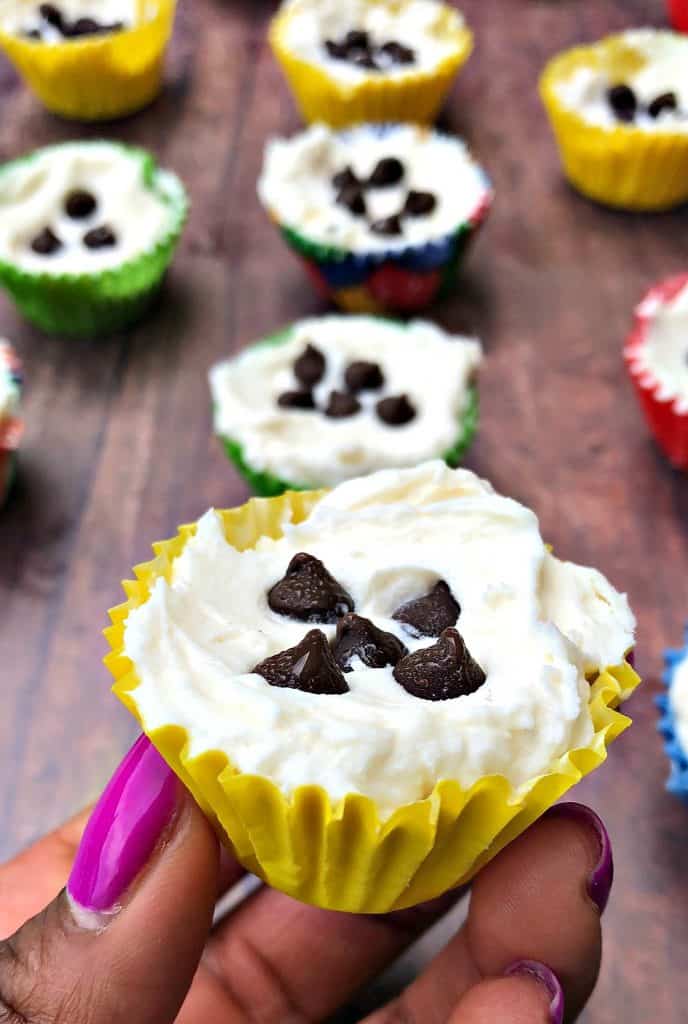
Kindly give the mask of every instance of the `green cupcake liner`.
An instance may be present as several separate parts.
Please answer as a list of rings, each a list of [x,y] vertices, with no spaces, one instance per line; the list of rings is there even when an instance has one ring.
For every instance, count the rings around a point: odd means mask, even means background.
[[[0,259],[0,283],[7,291],[25,317],[45,332],[72,337],[92,337],[112,333],[131,325],[143,315],[155,297],[172,258],[188,214],[188,199],[183,183],[174,173],[157,167],[154,157],[143,149],[116,142],[110,144],[139,159],[145,186],[157,194],[169,208],[172,214],[169,227],[150,249],[114,268],[96,273],[73,274],[25,271],[10,261]],[[20,165],[34,160],[44,151],[39,150],[0,167],[0,188],[3,175]],[[74,143],[65,143],[50,149],[70,146]],[[84,146],[99,143],[79,143]]]
[[[318,490],[323,485],[316,483],[295,483],[286,481],[271,473],[254,469],[246,460],[242,444],[224,435],[218,435],[226,455],[250,487],[254,495],[261,497],[276,497],[288,491]],[[479,394],[476,385],[471,385],[468,390],[468,399],[459,421],[460,429],[454,444],[441,456],[450,467],[455,468],[460,464],[476,434],[479,420]],[[280,344],[288,341],[292,334],[292,328],[287,328],[256,343],[255,347]],[[399,326],[406,327],[406,323],[394,320]]]

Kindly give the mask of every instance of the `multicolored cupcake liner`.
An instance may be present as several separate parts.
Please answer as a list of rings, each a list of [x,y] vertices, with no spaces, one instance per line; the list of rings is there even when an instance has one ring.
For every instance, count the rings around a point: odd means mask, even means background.
[[[379,250],[358,252],[316,242],[304,232],[281,223],[275,210],[268,211],[288,245],[300,258],[318,293],[347,312],[378,315],[392,313],[406,315],[419,312],[452,289],[460,263],[469,245],[489,213],[494,197],[492,183],[481,168],[480,174],[485,190],[475,210],[449,234],[425,243]],[[369,126],[378,135],[383,136],[394,131],[395,125]]]
[[[469,29],[458,22],[457,14],[447,4],[444,9],[445,25],[444,39],[454,41],[454,51],[436,66],[426,71],[408,71],[394,77],[369,75],[354,83],[341,82],[324,66],[306,61],[293,54],[287,43],[287,29],[294,12],[286,6],[273,18],[269,33],[271,47],[284,72],[305,123],[322,122],[337,128],[364,122],[410,121],[420,123],[429,123],[435,120],[444,102],[455,77],[472,52],[473,36]]]
[[[688,283],[688,273],[683,273],[669,278],[650,289],[635,310],[635,323],[624,347],[624,357],[638,398],[651,432],[673,466],[682,470],[688,470],[688,409],[681,410],[679,399],[663,397],[661,384],[643,363],[641,358],[647,335],[648,326],[662,306],[672,300]]]
[[[355,792],[334,803],[319,785],[302,786],[287,796],[267,777],[240,773],[232,763],[231,752],[210,749],[199,753],[199,740],[192,736],[176,722],[155,729],[149,726],[137,700],[138,679],[135,666],[124,653],[124,631],[129,612],[147,601],[156,578],[171,579],[173,563],[197,528],[194,524],[181,528],[176,538],[153,545],[157,558],[134,569],[136,578],[123,584],[128,601],[110,611],[112,625],[104,632],[112,650],[105,661],[115,680],[114,691],[190,791],[242,864],[270,885],[306,903],[340,911],[382,913],[423,902],[470,880],[490,859],[528,827],[577,782],[607,759],[607,747],[631,722],[615,709],[641,682],[628,663],[602,670],[590,680],[590,710],[594,733],[588,746],[565,753],[543,774],[515,788],[502,776],[483,777],[466,791],[454,779],[439,780],[428,798],[404,805],[385,818],[373,799]],[[280,537],[287,522],[303,522],[325,492],[289,493],[273,499],[254,499],[242,507],[220,513],[228,542],[242,551],[255,545],[262,536]]]
[[[118,143],[112,143],[140,160],[143,182],[170,208],[170,226],[150,249],[117,267],[96,273],[75,274],[26,271],[10,261],[0,259],[0,285],[6,289],[24,316],[46,332],[73,337],[97,337],[125,328],[141,318],[153,300],[171,261],[188,213],[188,201],[185,189],[179,178],[172,172],[158,168],[152,155],[144,150]],[[40,150],[0,167],[0,190],[3,176],[21,163],[32,160],[44,151]]]
[[[684,32],[688,32],[688,0],[668,0],[668,8],[673,27],[678,31]]]
[[[684,649],[665,651],[665,669],[662,680],[668,691],[655,699],[661,713],[658,729],[664,738],[664,748],[670,762],[670,772],[667,782],[667,790],[678,796],[688,805],[688,752],[683,747],[677,735],[675,715],[671,701],[670,693],[677,666],[688,658],[688,629],[686,629]]]
[[[164,53],[172,31],[177,0],[139,0],[139,23],[133,28],[111,34],[82,37],[53,45],[0,31],[0,45],[27,84],[49,110],[66,118],[84,121],[108,120],[130,114],[149,104],[159,94],[162,84]]]
[[[23,424],[13,408],[9,415],[0,416],[0,507],[4,503],[10,490],[14,474],[16,455],[23,431]],[[0,376],[8,377],[17,395],[17,403],[20,398],[23,384],[23,377],[21,363],[13,349],[7,342],[0,341]]]
[[[591,46],[581,46],[561,53],[548,63],[540,79],[540,93],[550,118],[567,178],[574,187],[590,198],[611,207],[637,211],[659,211],[672,208],[688,200],[688,133],[679,131],[650,131],[626,124],[605,127],[588,123],[580,114],[564,105],[557,94],[557,85],[581,67],[602,67],[612,70],[619,80],[642,65],[643,59],[624,40],[623,35],[614,35]]]
[[[229,437],[222,435],[218,435],[226,455],[250,487],[254,495],[265,498],[276,497],[288,491],[312,491],[318,489],[318,485],[312,482],[308,484],[299,484],[284,480],[272,473],[255,469],[247,461],[241,444]],[[455,442],[449,450],[441,455],[450,467],[456,467],[461,463],[476,434],[479,420],[479,394],[476,386],[470,386],[467,403],[460,416],[459,431]],[[288,342],[293,334],[293,328],[288,328],[256,343],[255,347],[266,345],[278,345]]]

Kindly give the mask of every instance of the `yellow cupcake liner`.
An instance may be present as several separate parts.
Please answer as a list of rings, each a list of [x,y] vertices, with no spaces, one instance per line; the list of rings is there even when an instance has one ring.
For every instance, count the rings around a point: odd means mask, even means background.
[[[165,49],[172,31],[177,0],[139,0],[139,22],[131,29],[106,35],[76,38],[57,44],[48,44],[0,31],[0,45],[30,88],[50,111],[67,118],[85,121],[107,120],[135,112],[150,103],[161,90]]]
[[[319,785],[305,786],[286,797],[269,778],[238,772],[225,752],[213,749],[191,758],[189,733],[174,722],[161,728],[149,728],[138,706],[136,692],[139,683],[134,665],[123,652],[125,622],[131,610],[146,602],[157,577],[171,580],[173,563],[196,530],[196,524],[181,527],[176,538],[154,544],[155,560],[135,567],[136,580],[123,582],[128,601],[110,611],[112,625],[104,631],[112,650],[104,660],[115,679],[114,692],[130,711],[244,865],[270,885],[304,902],[339,911],[380,913],[411,906],[464,883],[576,783],[606,759],[606,746],[630,725],[630,720],[614,709],[641,681],[628,663],[601,671],[591,683],[590,708],[595,732],[589,746],[567,752],[545,773],[515,789],[503,776],[481,778],[466,791],[453,780],[438,781],[429,797],[403,806],[383,821],[373,799],[353,792],[334,804]],[[261,536],[281,537],[284,522],[302,522],[326,492],[292,492],[273,499],[253,499],[241,508],[220,512],[228,542],[241,551],[254,546]]]
[[[346,83],[329,74],[326,68],[297,57],[287,44],[288,25],[295,12],[286,5],[273,19],[270,26],[269,38],[273,51],[285,74],[305,123],[320,122],[339,128],[362,122],[407,122],[430,123],[436,119],[456,75],[471,54],[473,47],[473,35],[467,27],[457,21],[457,12],[448,5],[444,5],[443,41],[450,40],[454,43],[454,51],[429,71],[409,71],[393,77],[368,75],[358,83]]]
[[[644,58],[624,41],[623,34],[609,37],[591,46],[581,46],[561,53],[548,63],[540,79],[540,92],[554,131],[565,173],[572,185],[589,198],[609,206],[636,211],[659,211],[671,208],[688,200],[688,133],[668,130],[649,131],[627,124],[605,127],[590,124],[576,112],[564,106],[557,94],[557,86],[580,68],[602,68],[619,81],[643,66]]]

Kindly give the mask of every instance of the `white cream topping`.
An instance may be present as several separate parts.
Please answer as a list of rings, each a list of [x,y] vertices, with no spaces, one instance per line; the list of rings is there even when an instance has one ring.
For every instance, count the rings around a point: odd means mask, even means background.
[[[475,212],[488,190],[484,174],[472,158],[463,142],[418,125],[398,125],[383,135],[364,125],[338,135],[323,125],[315,125],[290,139],[273,139],[267,145],[262,173],[258,183],[258,196],[280,223],[299,230],[315,241],[357,251],[384,250],[441,239],[455,230]],[[361,180],[369,178],[379,160],[395,156],[404,164],[406,172],[401,182],[391,187],[365,189],[367,216],[356,216],[345,206],[336,202],[337,191],[332,183],[333,176],[349,166]],[[428,216],[404,217],[402,234],[380,236],[370,231],[369,223],[398,214],[402,210],[409,190],[432,192],[437,200],[435,208]]]
[[[648,316],[644,343],[636,349],[635,364],[649,373],[659,385],[658,396],[665,400],[676,399],[678,411],[688,413],[688,284],[669,302],[656,304],[654,299],[649,300],[649,305],[641,306],[640,312]]]
[[[294,326],[290,339],[283,344],[254,346],[233,359],[213,367],[210,376],[217,433],[241,443],[247,463],[256,470],[267,471],[294,484],[327,486],[383,468],[412,465],[444,454],[458,440],[460,421],[468,400],[468,388],[482,358],[478,340],[449,335],[431,323],[416,320],[405,326],[366,316],[329,316],[302,321]],[[332,390],[345,391],[344,375],[348,364],[360,360],[378,362],[386,379],[382,388],[357,393],[362,409],[356,415],[340,419],[327,418],[322,412],[279,408],[277,396],[299,386],[292,370],[295,362],[310,342],[326,357],[325,377],[313,388],[317,409],[322,411]],[[406,394],[416,410],[416,417],[403,426],[388,426],[376,415],[375,406],[381,398]]]
[[[117,266],[151,248],[168,229],[173,215],[168,205],[144,183],[140,157],[108,142],[90,143],[71,143],[45,149],[35,157],[0,174],[0,259],[7,260],[27,271],[53,274],[98,272]],[[97,199],[97,209],[87,219],[71,219],[64,209],[66,196],[74,190],[87,190]],[[115,233],[117,245],[90,250],[82,243],[85,232],[107,224]],[[46,227],[50,227],[63,244],[60,250],[49,255],[39,255],[32,250],[31,243]]]
[[[139,9],[151,5],[145,0],[56,0],[55,4],[67,22],[71,24],[82,18],[91,18],[102,24],[122,23],[123,27],[128,28],[137,23],[139,19]],[[41,0],[1,0],[0,5],[0,27],[3,31],[13,34],[22,35],[29,31],[37,29],[41,31],[42,41],[48,43],[62,43],[66,41],[63,34],[44,20],[40,14]]]
[[[19,405],[20,395],[20,388],[10,370],[12,356],[10,343],[0,338],[0,427],[3,422],[16,414]]]
[[[628,85],[634,92],[638,101],[638,110],[632,125],[647,131],[688,131],[688,38],[675,33],[650,29],[639,29],[625,32],[616,38],[638,53],[644,62],[642,67],[632,73],[619,76],[612,66],[580,67],[567,78],[557,83],[555,88],[560,101],[592,124],[604,127],[615,127],[622,123],[616,117],[607,99],[607,89],[618,84]],[[671,92],[676,94],[678,110],[665,109],[655,119],[646,111],[650,103],[658,97]]]
[[[123,643],[141,682],[134,695],[148,730],[174,723],[189,731],[191,757],[216,748],[225,752],[239,771],[269,776],[287,794],[300,785],[320,784],[335,801],[351,791],[370,795],[384,816],[406,802],[426,797],[439,779],[456,779],[466,788],[483,776],[498,772],[516,786],[548,770],[559,756],[590,741],[593,732],[585,673],[620,662],[633,641],[634,619],[627,602],[598,571],[559,561],[544,546],[535,514],[465,470],[453,471],[437,460],[408,470],[388,470],[338,486],[298,526],[285,522],[280,539],[262,538],[254,549],[239,552],[226,541],[219,516],[211,510],[200,519],[196,533],[173,564],[171,584],[158,578],[146,603],[129,613]],[[435,643],[429,638],[413,639],[391,616],[400,604],[426,593],[439,578],[445,580],[462,609],[457,625],[471,653],[488,675],[485,684],[470,695],[436,703],[411,696],[395,681],[391,668],[371,669],[360,665],[345,676],[351,692],[341,695],[315,695],[271,686],[251,669],[263,659],[298,643],[311,626],[271,612],[265,596],[300,550],[315,555],[352,595],[357,612],[401,638],[411,651]],[[331,638],[334,626],[318,626]]]
[[[678,739],[686,757],[688,758],[688,655],[675,667],[670,690],[670,700],[675,719],[675,729]]]
[[[461,13],[435,0],[360,0],[292,0],[285,5],[291,14],[285,31],[285,41],[290,50],[305,61],[325,67],[330,75],[345,83],[355,84],[368,77],[399,77],[433,69],[457,50],[453,36],[465,25]],[[415,55],[414,64],[404,65],[391,63],[380,71],[367,71],[347,61],[330,58],[324,45],[326,40],[341,41],[351,29],[366,31],[375,46],[394,41],[412,49]]]

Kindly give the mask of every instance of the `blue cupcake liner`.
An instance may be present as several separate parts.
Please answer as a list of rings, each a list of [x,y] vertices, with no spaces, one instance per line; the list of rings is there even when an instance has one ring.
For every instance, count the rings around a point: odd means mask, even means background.
[[[688,753],[683,747],[677,734],[675,714],[671,704],[670,692],[676,670],[679,664],[688,658],[688,628],[686,628],[685,645],[682,649],[672,649],[665,652],[665,670],[662,676],[662,681],[668,692],[656,698],[656,703],[661,712],[658,730],[664,738],[664,749],[670,761],[670,772],[666,787],[668,791],[676,795],[688,805]]]

